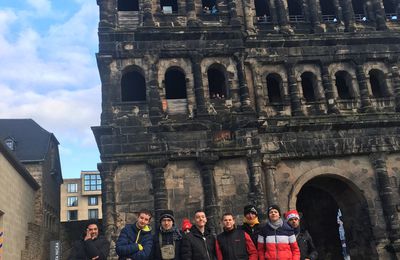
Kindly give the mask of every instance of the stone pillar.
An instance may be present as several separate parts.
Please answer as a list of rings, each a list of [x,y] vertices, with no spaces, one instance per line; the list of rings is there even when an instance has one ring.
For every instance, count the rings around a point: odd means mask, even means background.
[[[158,62],[158,58],[156,57],[151,57],[148,61],[150,65],[149,74],[148,72],[149,77],[148,81],[149,91],[149,96],[148,100],[149,104],[149,117],[152,123],[156,124],[161,120],[163,116],[163,112],[161,99],[159,93],[159,83],[157,78],[158,66],[157,67]]]
[[[294,31],[290,28],[289,21],[288,12],[287,7],[284,2],[286,0],[275,0],[275,9],[274,11],[276,12],[278,19],[278,23],[280,27],[282,33],[287,34],[292,34],[293,32]]]
[[[370,100],[370,96],[367,84],[367,81],[363,66],[360,61],[356,66],[356,75],[360,90],[361,106],[362,113],[363,112],[372,112],[375,110],[372,105]]]
[[[201,25],[201,21],[198,20],[196,13],[195,1],[191,0],[186,0],[186,4],[187,20],[187,26],[192,27],[197,27]]]
[[[345,27],[345,30],[349,32],[354,32],[355,30],[355,19],[354,12],[352,4],[352,0],[340,0],[340,5],[342,9],[343,19]]]
[[[204,93],[202,75],[201,62],[202,58],[203,58],[201,54],[197,52],[196,52],[191,55],[192,67],[192,69],[194,80],[195,100],[196,99],[197,114],[207,114],[205,99],[205,95]]]
[[[152,185],[154,197],[154,213],[156,221],[156,225],[158,224],[157,220],[158,220],[160,216],[160,212],[168,208],[168,196],[165,182],[164,169],[168,162],[165,158],[154,158],[147,161],[148,166],[150,167],[152,178]]]
[[[320,13],[319,2],[316,1],[318,0],[309,0],[308,5],[309,13],[310,11],[309,18],[311,26],[311,31],[314,33],[318,33],[323,32],[322,24],[321,26],[322,21]]]
[[[254,11],[252,7],[252,2],[254,1],[249,0],[245,0],[241,3],[244,5],[243,11],[244,9],[244,14],[243,14],[246,31],[248,35],[254,35],[256,34],[256,30],[254,24],[255,11]]]
[[[118,165],[118,162],[102,162],[97,165],[102,181],[102,205],[103,225],[103,229],[106,237],[108,241],[112,241],[112,238],[117,236],[117,227],[116,210],[115,205],[116,207],[115,188],[114,184],[115,176],[115,171]]]
[[[217,189],[215,181],[214,170],[215,164],[219,158],[217,156],[210,154],[204,154],[199,157],[198,160],[200,167],[201,177],[203,189],[204,197],[204,205],[205,211],[210,229],[213,234],[217,234],[220,230],[219,229],[220,208],[218,204],[218,200]]]
[[[396,112],[400,112],[400,76],[399,69],[397,65],[392,65],[391,69],[392,75],[392,79],[391,77],[394,92],[395,94],[395,104]]]
[[[388,30],[388,28],[386,24],[385,10],[384,9],[382,0],[372,0],[372,2],[373,10],[375,11],[376,29],[379,30]]]
[[[154,26],[155,24],[153,15],[152,10],[152,0],[144,0],[143,3],[143,22],[144,26]]]
[[[294,65],[292,64],[287,64],[288,82],[289,91],[291,107],[291,111],[293,116],[301,116],[305,114],[302,110],[300,95],[298,88],[297,81],[295,76],[295,72]]]
[[[240,26],[241,24],[240,19],[239,21],[236,9],[236,4],[235,0],[228,0],[228,8],[230,19],[230,25],[236,26]]]
[[[328,114],[340,114],[340,111],[337,105],[336,99],[335,98],[333,89],[332,80],[329,73],[328,66],[327,64],[323,64],[321,67],[322,75],[322,83],[324,88],[326,101],[327,102]]]
[[[239,89],[241,104],[242,111],[247,111],[251,110],[250,102],[249,91],[247,84],[246,77],[244,69],[244,62],[243,64],[244,54],[242,53],[235,53],[234,56],[233,56],[236,62],[236,66],[237,70],[239,85]]]
[[[260,219],[264,219],[265,211],[266,210],[264,188],[263,181],[263,177],[264,173],[262,168],[262,164],[261,155],[253,154],[250,153],[247,158],[248,163],[249,167],[249,178],[250,186],[249,201],[258,208],[260,213],[259,215]]]
[[[97,3],[99,7],[99,21],[99,29],[110,28],[114,28],[115,26],[115,19],[114,10],[116,9],[115,2],[116,1],[97,0]]]
[[[262,162],[263,170],[264,168],[265,182],[265,188],[267,200],[267,206],[273,204],[277,204],[277,193],[275,175],[276,170],[277,160],[275,160],[266,156],[265,155]]]
[[[383,212],[389,233],[390,245],[387,247],[400,258],[400,223],[397,208],[399,204],[395,197],[394,192],[395,192],[391,186],[386,164],[386,155],[383,153],[375,153],[370,155],[370,159],[372,162],[375,171],[378,190],[382,205]]]

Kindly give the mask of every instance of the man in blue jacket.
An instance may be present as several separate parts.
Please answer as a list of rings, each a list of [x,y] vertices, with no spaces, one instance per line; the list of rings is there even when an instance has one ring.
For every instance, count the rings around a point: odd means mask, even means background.
[[[151,251],[152,251],[153,241],[151,233],[151,229],[149,225],[151,218],[151,213],[148,209],[139,210],[137,222],[134,224],[129,224],[124,227],[121,232],[116,243],[116,252],[118,255],[120,260],[125,260],[129,259],[134,260],[146,260],[150,259]]]

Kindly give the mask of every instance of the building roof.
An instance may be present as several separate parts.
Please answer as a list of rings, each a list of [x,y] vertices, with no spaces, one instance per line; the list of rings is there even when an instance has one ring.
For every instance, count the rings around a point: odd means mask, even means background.
[[[35,161],[40,161],[44,160],[46,156],[49,149],[50,143],[53,139],[58,145],[59,143],[53,134],[45,130],[32,119],[0,119],[0,139],[4,142],[5,140],[10,138],[15,141],[15,148],[14,153],[17,158],[22,162]]]
[[[10,149],[7,148],[5,144],[4,145],[2,141],[0,141],[0,154],[2,154],[14,168],[25,180],[34,190],[36,190],[40,187],[36,180],[34,179],[25,167],[18,160],[13,154]]]

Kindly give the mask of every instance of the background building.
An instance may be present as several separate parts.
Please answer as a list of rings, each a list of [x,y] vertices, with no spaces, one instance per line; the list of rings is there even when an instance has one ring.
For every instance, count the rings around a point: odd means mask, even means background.
[[[315,240],[321,259],[341,259],[341,250],[336,213],[341,210],[350,259],[399,259],[400,243],[399,203],[400,163],[400,96],[399,59],[400,47],[399,0],[197,0],[191,1],[177,0],[163,1],[97,0],[100,9],[98,66],[102,83],[102,104],[101,125],[92,128],[101,154],[100,172],[103,182],[104,224],[108,238],[114,242],[123,226],[135,220],[135,212],[142,207],[154,208],[156,214],[166,208],[175,210],[177,220],[190,216],[199,208],[205,208],[212,229],[219,231],[219,217],[226,211],[241,215],[244,204],[255,203],[263,213],[269,203],[278,203],[284,210],[297,207],[303,214],[303,221]]]
[[[99,171],[81,171],[81,178],[71,179],[65,179],[61,187],[61,214],[60,218],[62,222],[71,221],[79,221],[93,219],[102,219],[101,182]]]
[[[58,147],[59,143],[54,135],[48,132],[31,119],[0,119],[0,138],[8,147],[15,156],[24,166],[39,185],[41,187],[34,193],[34,213],[32,222],[24,232],[28,237],[25,250],[22,259],[48,259],[50,255],[50,241],[59,239],[60,221],[60,186],[62,182],[62,175]],[[14,195],[20,191],[15,190]]]

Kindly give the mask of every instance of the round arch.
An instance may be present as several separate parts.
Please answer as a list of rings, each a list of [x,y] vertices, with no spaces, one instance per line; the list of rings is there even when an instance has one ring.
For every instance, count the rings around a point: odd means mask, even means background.
[[[221,64],[217,63],[212,63],[207,69],[207,73],[209,92],[210,98],[213,99],[225,98],[228,97],[227,78],[227,72],[225,66]]]
[[[180,67],[176,66],[172,66],[167,69],[164,76],[165,90],[165,95],[167,99],[187,99],[186,78],[185,71]]]
[[[121,74],[121,101],[146,101],[146,83],[143,70],[139,67],[134,65],[124,68]]]

